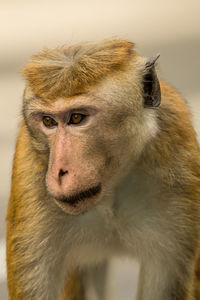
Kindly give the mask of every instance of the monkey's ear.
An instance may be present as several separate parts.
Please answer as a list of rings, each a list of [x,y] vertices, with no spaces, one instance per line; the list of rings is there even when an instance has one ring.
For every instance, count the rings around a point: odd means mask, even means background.
[[[145,65],[145,67],[143,79],[143,92],[144,102],[144,106],[147,107],[153,108],[159,106],[161,101],[161,94],[159,81],[157,77],[155,67],[154,65],[158,58],[159,58],[160,54],[159,54],[154,57],[149,58],[146,62]]]

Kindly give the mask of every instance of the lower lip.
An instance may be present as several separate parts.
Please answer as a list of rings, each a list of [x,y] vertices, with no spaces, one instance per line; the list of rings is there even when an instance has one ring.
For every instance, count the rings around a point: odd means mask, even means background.
[[[80,193],[80,194],[76,196],[76,195],[68,197],[62,197],[57,199],[58,201],[69,204],[70,205],[75,206],[79,204],[77,203],[80,203],[90,199],[91,198],[95,197],[97,195],[101,192],[101,184],[98,185],[88,190]]]

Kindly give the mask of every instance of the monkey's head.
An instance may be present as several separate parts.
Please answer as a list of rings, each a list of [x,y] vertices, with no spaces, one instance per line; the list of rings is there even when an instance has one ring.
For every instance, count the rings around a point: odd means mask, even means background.
[[[157,58],[151,59],[141,58],[133,49],[133,44],[129,42],[120,40],[109,40],[95,45],[87,44],[81,44],[69,47],[62,47],[52,50],[46,49],[31,58],[23,71],[27,84],[24,95],[23,114],[33,148],[44,157],[46,164],[45,186],[47,191],[61,208],[69,214],[80,214],[92,208],[118,182],[119,178],[123,177],[137,161],[147,142],[155,135],[157,128],[155,110],[148,109],[160,105],[160,90],[154,67],[154,63]]]

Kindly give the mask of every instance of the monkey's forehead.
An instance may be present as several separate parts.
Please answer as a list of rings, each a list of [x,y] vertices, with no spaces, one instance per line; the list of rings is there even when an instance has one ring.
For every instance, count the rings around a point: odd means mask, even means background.
[[[27,104],[32,106],[32,108],[40,106],[45,108],[46,106],[55,108],[55,103],[62,99],[67,105],[71,103],[77,104],[76,101],[78,101],[79,105],[87,103],[91,105],[96,103],[98,106],[102,104],[110,106],[112,105],[116,105],[120,107],[128,101],[130,100],[130,97],[135,97],[135,94],[140,94],[141,90],[143,73],[141,71],[141,65],[143,64],[144,58],[139,56],[137,58],[137,63],[133,60],[129,65],[125,72],[121,70],[114,74],[112,73],[98,81],[97,83],[87,87],[79,92],[77,91],[72,94],[65,93],[65,94],[59,93],[53,97],[51,94],[49,97],[45,95],[36,93],[28,81],[25,88],[24,95],[24,105]]]
[[[34,92],[40,96],[45,98],[54,99],[60,97],[67,97],[86,92],[92,86],[93,86],[109,74],[116,73],[116,71],[123,71],[128,66],[130,61],[134,59],[137,55],[135,51],[133,50],[134,44],[128,41],[122,40],[108,40],[95,44],[83,43],[68,47],[64,46],[53,49],[45,49],[31,58],[21,72]]]

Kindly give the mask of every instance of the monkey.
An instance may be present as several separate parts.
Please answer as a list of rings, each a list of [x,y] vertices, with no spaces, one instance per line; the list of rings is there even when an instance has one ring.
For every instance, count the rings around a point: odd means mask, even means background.
[[[26,84],[23,97],[22,112],[13,165],[11,190],[7,216],[7,277],[10,300],[87,300],[86,278],[93,268],[99,268],[102,278],[106,281],[106,264],[114,257],[128,257],[136,259],[140,266],[137,300],[200,300],[199,264],[200,202],[200,152],[189,109],[186,103],[175,89],[158,78],[156,65],[159,55],[150,58],[141,56],[135,50],[135,45],[129,41],[117,39],[110,39],[99,42],[60,46],[54,49],[46,48],[31,57],[22,71]],[[103,286],[99,300],[105,300]],[[93,284],[97,291],[100,280]]]

